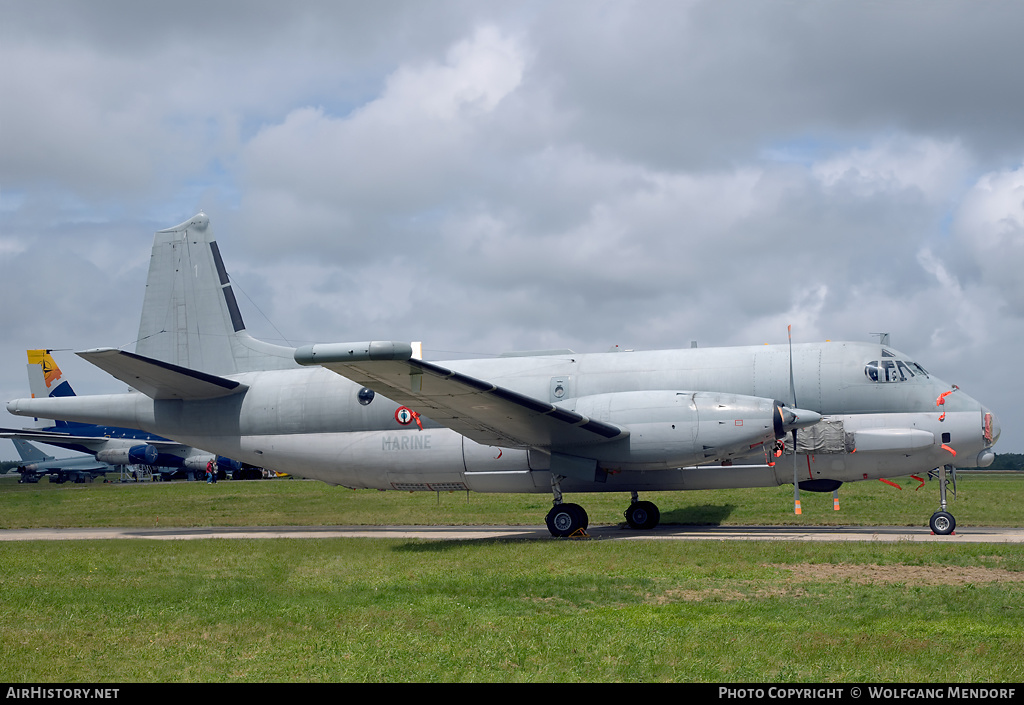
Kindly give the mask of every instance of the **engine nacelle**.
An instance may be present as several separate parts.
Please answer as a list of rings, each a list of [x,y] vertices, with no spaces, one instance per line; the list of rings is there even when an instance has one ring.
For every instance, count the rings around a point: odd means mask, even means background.
[[[821,420],[815,412],[803,412],[804,421],[797,421],[793,411],[772,399],[724,393],[676,391],[634,391],[581,397],[571,402],[573,410],[589,418],[609,422],[629,429],[631,435],[622,441],[595,445],[576,451],[567,448],[564,452],[597,459],[600,466],[609,469],[663,469],[717,462],[748,455],[764,444],[772,444],[794,426],[800,427]]]
[[[216,456],[212,454],[197,454],[185,458],[183,462],[184,467],[193,470],[205,471],[208,463],[212,461],[215,461],[219,470],[238,470],[241,466],[241,462],[222,456]]]
[[[217,463],[220,470],[230,470],[233,472],[239,470],[242,466],[241,462],[222,456],[217,456]]]
[[[115,465],[155,465],[159,454],[157,448],[148,444],[142,444],[128,448],[108,449],[97,452],[96,456],[97,460]]]

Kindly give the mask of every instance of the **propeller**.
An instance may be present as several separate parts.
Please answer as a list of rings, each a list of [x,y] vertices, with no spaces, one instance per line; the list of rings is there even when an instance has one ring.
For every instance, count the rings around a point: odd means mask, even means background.
[[[781,441],[787,434],[792,433],[794,495],[795,514],[802,514],[799,493],[799,476],[796,453],[797,443],[797,430],[814,425],[821,421],[822,417],[820,413],[805,409],[798,408],[795,387],[795,379],[792,346],[792,327],[789,325],[789,357],[790,395],[792,399],[792,407],[779,400],[775,400],[776,412],[774,421],[776,444],[776,457],[780,456],[784,447]]]
[[[792,325],[787,326],[789,345],[789,358],[790,394],[793,405],[791,410],[793,418],[785,427],[792,432],[794,498],[794,512],[797,516],[802,514],[800,496],[798,462],[797,455],[797,429],[808,427],[817,423],[823,418],[817,412],[799,409],[796,395],[792,343]],[[833,509],[839,511],[838,491],[833,489]]]

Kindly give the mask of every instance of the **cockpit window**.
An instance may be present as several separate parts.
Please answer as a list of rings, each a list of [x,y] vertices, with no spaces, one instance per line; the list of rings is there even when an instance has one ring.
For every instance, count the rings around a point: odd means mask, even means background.
[[[865,366],[865,374],[870,381],[877,382],[902,382],[910,380],[919,375],[924,376],[929,374],[918,364],[911,361],[888,359],[869,361]]]

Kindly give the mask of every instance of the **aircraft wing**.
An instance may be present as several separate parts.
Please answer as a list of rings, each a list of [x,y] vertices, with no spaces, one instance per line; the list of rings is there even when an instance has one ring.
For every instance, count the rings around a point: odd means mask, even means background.
[[[535,398],[412,357],[412,348],[408,343],[371,342],[350,344],[321,344],[300,348],[295,351],[295,361],[304,365],[319,365],[370,389],[482,444],[508,447],[571,448],[627,438],[629,431],[618,426],[594,420]]]
[[[0,438],[20,439],[32,442],[38,442],[59,445],[75,444],[80,445],[94,444],[111,441],[124,441],[152,445],[161,450],[187,447],[180,443],[164,439],[133,438],[129,436],[85,435],[29,429],[16,429],[0,428]]]
[[[198,400],[228,396],[245,390],[248,386],[239,382],[193,370],[169,363],[111,348],[103,348],[76,353],[81,357],[147,396],[156,400],[169,399]]]
[[[92,459],[80,459],[76,458],[64,459],[55,459],[51,459],[34,462],[36,472],[52,472],[62,470],[70,470],[84,472],[97,472],[110,471],[114,469],[112,465]]]

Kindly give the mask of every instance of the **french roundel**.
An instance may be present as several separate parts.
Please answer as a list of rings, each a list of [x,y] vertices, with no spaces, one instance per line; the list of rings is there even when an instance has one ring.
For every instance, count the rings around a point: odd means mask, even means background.
[[[414,420],[414,414],[408,407],[402,406],[395,411],[395,420],[402,425],[408,425]]]

